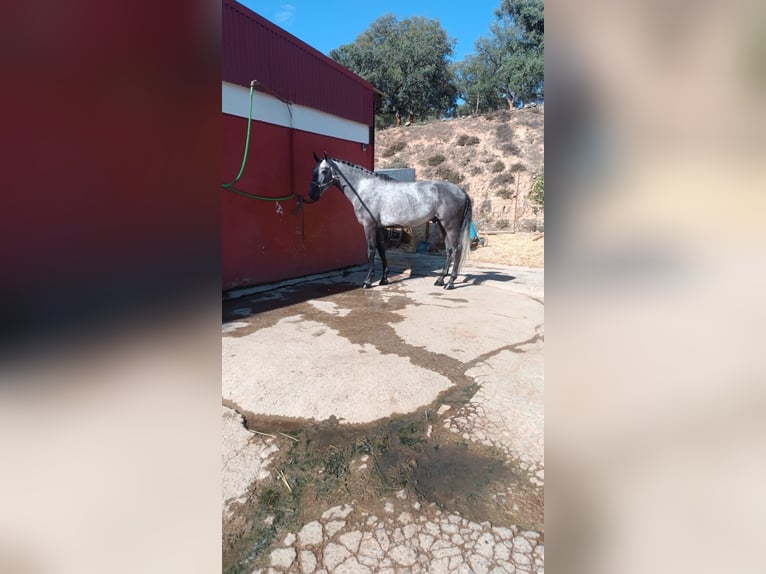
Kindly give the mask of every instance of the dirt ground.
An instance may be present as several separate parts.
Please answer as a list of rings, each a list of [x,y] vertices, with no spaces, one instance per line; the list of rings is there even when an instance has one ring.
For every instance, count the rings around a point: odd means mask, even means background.
[[[473,219],[480,231],[536,232],[545,228],[543,211],[537,211],[529,195],[536,177],[543,172],[544,146],[544,109],[532,108],[469,117],[448,121],[429,121],[406,127],[395,127],[379,130],[375,134],[375,169],[398,168],[413,168],[418,181],[433,179],[447,180],[457,184],[469,194],[473,201]]]
[[[541,268],[544,267],[544,233],[498,233],[479,235],[485,239],[485,244],[472,251],[469,256],[469,261]]]

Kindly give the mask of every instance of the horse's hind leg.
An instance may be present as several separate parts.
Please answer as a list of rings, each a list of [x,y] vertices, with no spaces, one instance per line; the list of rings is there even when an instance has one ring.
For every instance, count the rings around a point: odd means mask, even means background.
[[[449,270],[452,253],[451,245],[447,236],[444,228],[442,224],[438,219],[434,219],[434,222],[437,223],[442,232],[445,237],[445,241],[446,255],[444,267],[440,275],[435,282],[434,285],[439,286],[444,286],[444,280]],[[433,233],[436,233],[435,229]]]
[[[453,255],[453,250],[451,247],[447,247],[446,251],[447,251],[444,267],[440,275],[435,282],[434,285],[439,286],[445,286],[444,280],[449,271],[450,265],[451,260]]]
[[[458,273],[459,264],[461,257],[462,250],[462,246],[458,242],[458,247],[453,250],[453,263],[452,272],[449,280],[444,289],[450,290],[455,288],[454,283],[457,277]]]
[[[389,284],[387,259],[385,251],[386,228],[380,228],[376,234],[377,250],[380,256],[382,263],[382,277],[379,284],[381,285],[385,285]]]
[[[368,253],[368,273],[363,283],[363,288],[369,288],[372,286],[372,282],[374,275],[374,264],[377,241],[377,234],[375,229],[369,229],[365,228],[365,233],[367,241]]]
[[[447,245],[449,245],[447,264],[441,277],[440,276],[441,284],[448,290],[454,289],[454,281],[456,280],[462,251],[462,246],[458,234],[451,228],[445,235],[445,241]],[[444,285],[444,278],[449,272],[450,257],[452,261],[452,271],[448,283]]]

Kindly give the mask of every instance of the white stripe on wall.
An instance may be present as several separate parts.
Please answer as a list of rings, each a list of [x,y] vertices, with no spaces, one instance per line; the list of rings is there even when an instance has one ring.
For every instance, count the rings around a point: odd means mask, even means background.
[[[369,126],[342,118],[311,108],[294,104],[290,106],[292,113],[292,122],[287,104],[272,96],[254,90],[253,99],[253,119],[259,121],[285,127],[292,127],[300,130],[364,144],[369,144]],[[249,88],[226,82],[222,82],[222,112],[247,119],[249,112]]]

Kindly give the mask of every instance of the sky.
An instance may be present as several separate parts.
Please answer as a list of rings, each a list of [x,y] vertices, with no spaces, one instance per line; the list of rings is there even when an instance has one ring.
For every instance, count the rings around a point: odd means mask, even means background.
[[[390,12],[400,20],[416,16],[439,20],[443,29],[457,41],[451,60],[456,62],[473,52],[475,40],[489,34],[489,25],[494,19],[494,11],[501,5],[501,0],[472,0],[468,2],[456,2],[441,0],[290,0],[283,1],[254,0],[237,0],[241,3],[326,55],[330,50],[352,42],[378,18]]]

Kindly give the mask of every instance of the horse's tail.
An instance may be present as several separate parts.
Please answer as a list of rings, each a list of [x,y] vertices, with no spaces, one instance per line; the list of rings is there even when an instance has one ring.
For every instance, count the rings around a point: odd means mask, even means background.
[[[470,229],[472,218],[472,203],[470,198],[466,192],[466,201],[460,232],[460,238],[461,254],[458,267],[459,271],[463,266],[468,257],[471,242],[470,233]]]

